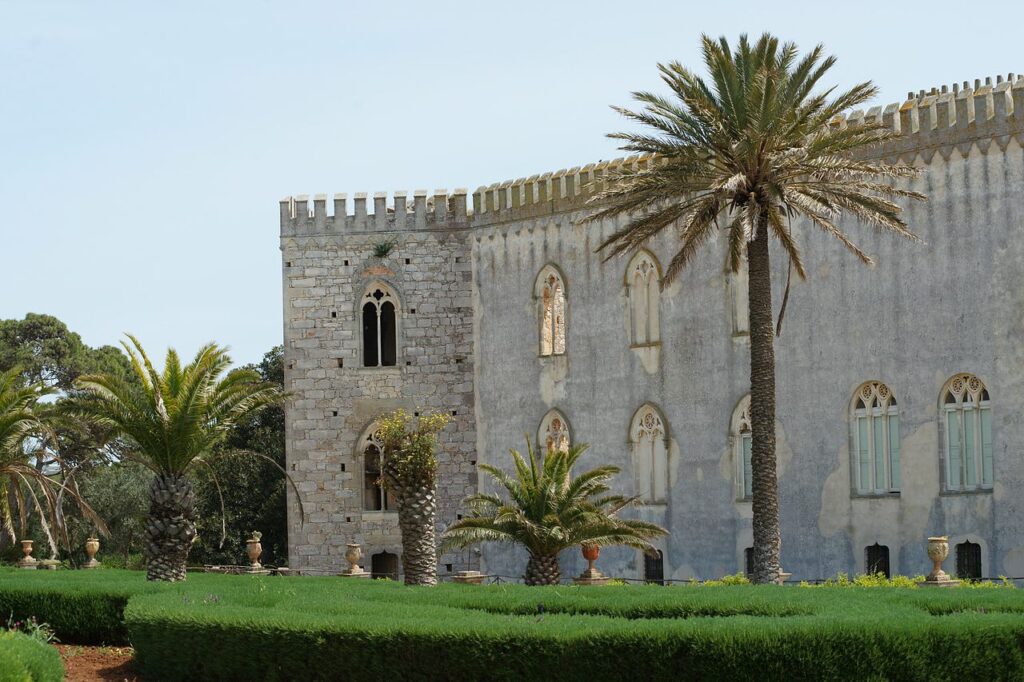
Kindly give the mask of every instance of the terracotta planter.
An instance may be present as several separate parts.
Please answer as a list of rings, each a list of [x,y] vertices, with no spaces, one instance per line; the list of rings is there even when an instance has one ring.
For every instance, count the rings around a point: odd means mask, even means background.
[[[90,537],[85,541],[85,549],[88,559],[83,566],[83,568],[87,569],[97,568],[100,564],[95,558],[100,546],[98,538]]]
[[[599,585],[607,583],[608,578],[600,573],[594,565],[600,554],[600,546],[588,544],[581,545],[582,556],[588,561],[588,568],[581,575],[574,579],[574,583],[578,585]]]
[[[600,547],[596,545],[583,544],[581,547],[583,557],[592,565],[598,559],[600,552]]]

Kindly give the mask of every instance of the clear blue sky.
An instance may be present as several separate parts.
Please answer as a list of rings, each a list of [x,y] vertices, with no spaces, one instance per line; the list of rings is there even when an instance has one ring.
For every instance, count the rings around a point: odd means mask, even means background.
[[[623,126],[608,104],[628,104],[630,90],[658,88],[654,64],[673,58],[696,67],[699,33],[730,36],[769,30],[806,48],[820,41],[840,59],[832,78],[840,86],[871,78],[881,87],[880,104],[904,99],[907,91],[1024,69],[1020,40],[1024,6],[1019,2],[597,2],[276,2],[0,1],[0,251],[3,255],[0,319],[41,311],[61,318],[93,345],[115,342],[128,330],[159,356],[169,344],[189,355],[206,340],[229,344],[238,362],[254,361],[282,338],[278,200],[288,194],[469,187],[618,156],[605,134]]]

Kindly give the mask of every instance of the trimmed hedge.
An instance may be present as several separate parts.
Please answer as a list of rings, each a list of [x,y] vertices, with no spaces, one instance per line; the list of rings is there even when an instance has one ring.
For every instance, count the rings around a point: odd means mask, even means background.
[[[0,631],[0,682],[43,682],[60,681],[64,679],[64,670],[63,663],[57,649],[21,633]]]
[[[107,604],[105,632],[109,633],[118,603],[143,676],[164,680],[478,679],[522,679],[595,680],[624,678],[892,679],[897,680],[1024,679],[1024,591],[1008,589],[825,588],[638,586],[600,588],[442,585],[435,588],[411,588],[397,583],[329,578],[270,578],[246,576],[190,575],[186,584],[147,584],[141,574],[121,570],[16,576],[0,571],[0,606],[15,595],[40,592],[33,615],[56,626],[79,627],[88,602]]]

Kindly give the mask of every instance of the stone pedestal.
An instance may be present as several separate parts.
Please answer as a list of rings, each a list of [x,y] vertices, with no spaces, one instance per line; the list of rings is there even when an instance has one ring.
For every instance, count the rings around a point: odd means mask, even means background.
[[[486,577],[478,571],[467,570],[457,572],[452,579],[454,583],[481,585]]]
[[[372,574],[357,566],[356,567],[343,570],[342,572],[338,574],[340,577],[359,578],[370,578]]]
[[[596,569],[595,564],[600,552],[600,548],[595,545],[590,545],[584,544],[581,548],[583,557],[588,561],[588,568],[579,576],[573,579],[574,584],[581,585],[603,585],[607,583],[609,578]]]
[[[55,559],[46,559],[38,561],[38,568],[42,570],[56,570],[61,562]]]

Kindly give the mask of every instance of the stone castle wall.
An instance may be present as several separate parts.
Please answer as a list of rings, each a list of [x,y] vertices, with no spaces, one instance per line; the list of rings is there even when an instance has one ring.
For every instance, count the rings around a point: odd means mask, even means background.
[[[522,446],[522,433],[535,435],[544,413],[555,407],[569,419],[574,441],[592,443],[587,463],[610,462],[622,467],[621,489],[632,490],[628,432],[631,416],[645,402],[660,408],[669,429],[670,494],[667,503],[635,510],[672,531],[663,545],[666,578],[713,577],[740,570],[751,536],[749,503],[737,499],[729,420],[749,386],[748,344],[735,323],[735,281],[723,272],[724,253],[714,245],[661,296],[661,345],[655,350],[629,347],[625,259],[603,263],[593,250],[620,222],[580,226],[587,200],[616,165],[655,163],[635,157],[480,187],[469,210],[465,193],[404,196],[374,195],[374,214],[367,215],[366,196],[357,195],[354,215],[346,216],[346,197],[335,195],[335,217],[328,215],[325,196],[282,201],[282,245],[285,267],[286,381],[297,396],[288,410],[288,462],[302,490],[310,520],[300,530],[290,512],[294,565],[339,566],[345,541],[397,547],[397,528],[341,510],[359,510],[360,476],[336,467],[353,460],[357,439],[377,411],[417,403],[434,386],[450,390],[444,408],[460,403],[451,466],[441,473],[448,497],[440,522],[451,522],[463,492],[475,489],[472,460],[507,466],[507,448]],[[922,538],[941,531],[982,544],[986,573],[1024,575],[1024,510],[1016,503],[1024,478],[1024,381],[1024,358],[1013,343],[1023,327],[1024,249],[1016,238],[1024,226],[1020,209],[1024,178],[1024,80],[1011,80],[919,93],[904,103],[849,115],[835,126],[877,119],[901,135],[872,153],[921,166],[927,173],[907,185],[929,194],[930,202],[908,206],[907,222],[926,242],[916,246],[845,221],[842,225],[879,264],[870,270],[808,225],[796,225],[810,279],[794,285],[783,335],[777,340],[779,468],[783,524],[783,565],[799,579],[864,569],[864,548],[876,542],[890,546],[893,570],[911,574],[926,570]],[[398,371],[331,368],[332,354],[343,348],[357,361],[360,345],[355,298],[373,275],[368,252],[377,241],[398,237],[398,262],[413,253],[412,265],[391,267],[405,307],[421,305],[437,289],[457,291],[460,312],[430,319],[422,336],[400,337],[403,358],[439,352],[440,366],[417,378],[400,361]],[[940,492],[940,388],[958,371],[976,373],[992,391],[996,473],[992,491],[958,494]],[[904,482],[900,495],[869,497],[854,494],[850,463],[850,400],[858,385],[869,380],[885,381],[899,398]],[[539,357],[534,279],[545,264],[556,264],[566,277],[568,350],[565,356]],[[514,550],[491,547],[482,556],[484,569],[504,575],[519,575],[526,560]],[[640,578],[644,565],[635,551],[603,551],[602,568],[613,574]],[[650,244],[663,267],[675,252],[671,234]],[[776,302],[780,300],[787,264],[775,261]],[[454,343],[436,328],[447,319],[461,332]],[[348,312],[346,320],[321,319],[333,305]],[[568,553],[563,574],[578,572],[576,553]],[[444,558],[441,563],[473,564],[472,556]],[[454,374],[444,362],[462,354]]]

